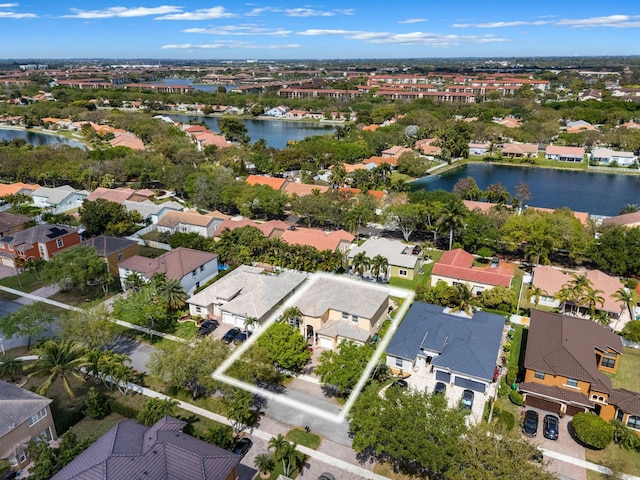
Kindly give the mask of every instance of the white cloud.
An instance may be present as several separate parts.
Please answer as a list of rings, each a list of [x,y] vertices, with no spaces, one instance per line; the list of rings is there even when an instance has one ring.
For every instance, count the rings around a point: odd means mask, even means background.
[[[265,45],[255,44],[251,42],[225,41],[221,41],[213,44],[173,44],[163,45],[161,49],[186,49],[190,50],[205,49],[285,49],[300,48],[303,46],[299,44],[290,44],[278,45],[274,44],[270,45]]]
[[[18,19],[31,18],[37,18],[37,15],[32,13],[19,13],[7,11],[0,11],[0,18]]]
[[[18,7],[19,5],[19,3],[3,3],[5,4],[0,4],[0,8],[9,8]]]
[[[182,7],[166,5],[152,8],[142,7],[122,7],[120,6],[112,7],[102,10],[84,10],[76,8],[70,8],[73,14],[69,15],[64,15],[63,18],[76,18],[91,19],[114,18],[123,18],[138,17],[167,14],[181,11]]]
[[[443,47],[464,44],[475,43],[500,43],[509,42],[510,40],[498,37],[494,35],[470,36],[446,35],[437,33],[421,32],[402,33],[402,34],[387,32],[375,32],[322,29],[311,29],[303,31],[297,33],[301,35],[312,36],[331,35],[344,37],[345,39],[360,40],[368,43],[381,44],[418,45],[435,46],[439,46]]]
[[[272,29],[259,27],[252,25],[229,25],[227,26],[222,26],[210,28],[189,28],[182,31],[186,33],[193,33],[219,35],[239,36],[250,35],[284,36],[288,36],[293,31],[282,29]]]
[[[170,14],[156,18],[156,20],[180,20],[195,21],[235,17],[238,15],[228,12],[222,5],[205,9],[198,9],[194,11]]]
[[[547,20],[525,21],[503,21],[480,23],[459,23],[451,25],[457,28],[501,28],[508,27],[549,25],[562,26],[567,26],[577,28],[592,28],[601,27],[624,28],[640,28],[640,16],[618,15],[609,15],[611,16],[592,17],[580,19]],[[544,17],[535,17],[539,19]]]
[[[257,16],[266,13],[282,13],[286,16],[293,17],[331,17],[337,15],[353,15],[356,11],[352,9],[319,10],[307,7],[291,8],[272,7],[267,6],[265,7],[260,7],[254,8],[245,15],[248,16]]]
[[[397,22],[397,23],[402,24],[411,24],[425,22],[427,21],[427,19],[421,18],[407,18],[409,19],[402,20]]]

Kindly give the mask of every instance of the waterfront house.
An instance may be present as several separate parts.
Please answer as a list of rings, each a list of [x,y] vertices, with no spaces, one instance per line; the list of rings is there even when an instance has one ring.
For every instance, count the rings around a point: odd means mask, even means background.
[[[501,150],[503,156],[515,158],[537,157],[539,149],[539,144],[521,143],[505,143]]]
[[[20,268],[25,261],[32,259],[39,259],[48,260],[58,252],[78,244],[81,240],[77,228],[45,224],[40,224],[0,238],[0,264],[14,268]]]
[[[559,146],[549,145],[546,149],[545,154],[545,158],[547,159],[566,162],[581,162],[584,160],[585,150],[583,147],[573,147]]]
[[[603,226],[614,226],[616,225],[628,227],[640,227],[640,211],[607,218],[603,220]]]
[[[468,144],[469,150],[469,156],[483,156],[488,154],[490,150],[491,146],[491,142],[477,143],[471,142]]]
[[[633,152],[617,151],[607,148],[595,148],[591,154],[591,161],[603,165],[616,165],[622,167],[627,167],[633,165],[637,162],[638,158]]]
[[[381,156],[385,158],[389,157],[398,158],[405,153],[413,152],[412,149],[401,146],[396,145],[382,151]]]

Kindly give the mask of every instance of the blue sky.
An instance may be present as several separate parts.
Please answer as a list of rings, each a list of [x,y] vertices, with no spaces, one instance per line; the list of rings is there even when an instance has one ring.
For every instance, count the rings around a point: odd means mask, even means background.
[[[288,0],[259,2],[203,1],[175,2],[171,0],[116,0],[109,2],[70,0],[32,0],[26,3],[0,1],[0,58],[103,58],[202,59],[343,59],[366,58],[486,57],[591,55],[640,55],[640,4],[635,0],[611,0],[571,2],[564,0],[530,2],[497,0],[471,1],[418,0],[399,2],[387,0],[332,0],[310,4]]]

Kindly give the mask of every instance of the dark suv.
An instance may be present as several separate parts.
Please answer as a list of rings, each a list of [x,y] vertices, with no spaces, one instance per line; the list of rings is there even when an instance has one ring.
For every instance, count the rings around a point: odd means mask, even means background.
[[[539,418],[538,413],[532,410],[526,410],[524,417],[522,430],[523,434],[528,436],[533,437],[537,435],[538,423]]]
[[[557,440],[559,432],[559,419],[554,415],[549,414],[544,416],[543,423],[543,436],[548,439],[553,440]]]
[[[207,320],[202,323],[199,327],[197,331],[197,335],[200,336],[204,336],[208,335],[214,331],[219,325],[219,322],[215,320]]]
[[[240,332],[240,328],[236,327],[232,328],[226,332],[222,338],[223,341],[228,344],[231,343]]]

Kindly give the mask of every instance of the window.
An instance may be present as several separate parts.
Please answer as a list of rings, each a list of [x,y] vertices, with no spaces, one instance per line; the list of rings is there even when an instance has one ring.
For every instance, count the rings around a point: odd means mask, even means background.
[[[199,288],[200,286],[200,282],[196,282],[195,287],[195,288]]]
[[[58,248],[62,248],[64,244],[63,245],[63,240],[64,239],[60,238],[56,240],[56,244]]]
[[[628,418],[627,422],[627,426],[634,429],[639,430],[640,430],[640,416],[634,416],[630,415]]]
[[[119,252],[117,257],[119,261],[122,261],[124,257],[123,258],[123,253],[121,252]]]
[[[202,272],[204,271],[204,265],[201,265],[199,268],[201,273]]]
[[[53,439],[51,429],[51,427],[49,426],[39,434],[37,438],[34,440],[37,442],[41,442],[43,441],[47,443],[51,442]]]
[[[201,308],[200,306],[196,306],[195,308],[195,312],[198,314],[202,313],[201,312]]]
[[[619,409],[617,413],[616,419],[619,421],[622,421],[624,416],[624,411]]]
[[[343,320],[347,321],[349,318],[349,314],[345,312],[342,312],[342,320]]]
[[[196,268],[193,272],[192,270],[192,275],[194,278],[197,274],[197,270]]]
[[[21,450],[18,455],[18,459],[20,463],[24,463],[26,461],[27,457],[27,451],[25,450]]]
[[[41,243],[39,246],[39,251],[41,255],[44,255],[45,253],[45,249],[43,245]]]
[[[16,466],[18,465],[18,461],[16,457],[17,456],[12,455],[9,457],[9,461],[12,466]]]
[[[609,368],[614,368],[615,366],[615,360],[610,358],[602,358],[601,365],[602,367]]]
[[[28,425],[31,426],[38,422],[39,421],[47,415],[46,413],[46,409],[43,409],[31,416],[28,422]]]
[[[351,321],[354,323],[358,323],[359,321],[359,317],[355,315],[352,315],[351,317]]]
[[[536,371],[534,377],[534,378],[542,380],[544,380],[545,376],[545,374],[544,372]]]
[[[568,377],[566,385],[570,387],[578,387],[578,381],[577,379],[569,378]]]
[[[399,358],[396,358],[395,361],[395,366],[398,367],[403,367],[403,359]]]
[[[4,249],[5,248],[5,244],[4,243],[0,243],[0,249]]]
[[[408,271],[405,269],[399,269],[398,272],[398,276],[405,277],[409,276],[408,275]]]

